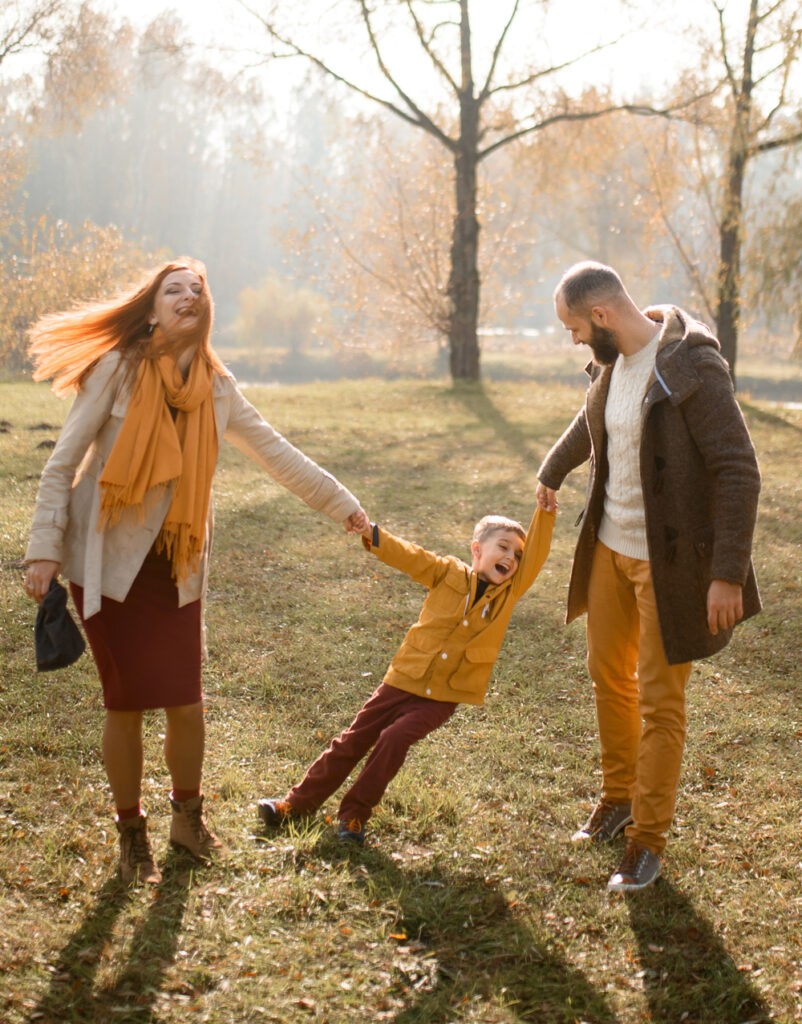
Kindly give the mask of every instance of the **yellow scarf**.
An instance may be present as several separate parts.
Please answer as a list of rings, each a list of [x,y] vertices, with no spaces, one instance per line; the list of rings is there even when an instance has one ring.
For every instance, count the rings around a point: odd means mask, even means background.
[[[143,359],[138,370],[132,398],[120,431],[100,478],[101,498],[99,530],[112,526],[127,513],[134,513],[142,523],[147,510],[159,497],[168,483],[175,482],[173,497],[156,542],[156,551],[165,551],[172,561],[172,575],[178,582],[197,569],[204,541],[213,475],[217,460],[218,442],[213,396],[213,369],[199,354],[193,359],[187,380],[183,379],[171,354],[152,359]],[[178,411],[174,422],[168,404]]]

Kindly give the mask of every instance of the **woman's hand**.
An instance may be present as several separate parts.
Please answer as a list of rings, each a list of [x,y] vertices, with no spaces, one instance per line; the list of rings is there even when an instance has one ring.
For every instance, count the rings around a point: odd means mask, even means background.
[[[60,562],[48,560],[38,560],[30,563],[24,582],[24,587],[27,595],[40,603],[47,593],[49,589],[51,581],[58,576],[60,569]]]
[[[362,508],[360,507],[351,514],[348,518],[344,520],[344,526],[347,533],[354,533],[361,534],[370,528],[370,519]]]

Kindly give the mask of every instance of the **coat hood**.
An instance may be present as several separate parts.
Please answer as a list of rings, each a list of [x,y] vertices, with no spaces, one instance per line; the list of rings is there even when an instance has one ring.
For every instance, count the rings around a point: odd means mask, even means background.
[[[703,323],[695,319],[682,309],[672,305],[654,305],[643,310],[644,315],[662,327],[659,345],[661,350],[665,350],[668,345],[684,342],[690,347],[701,345],[711,345],[716,351],[720,351],[720,344],[709,328]]]
[[[714,359],[720,360],[720,344],[709,328],[678,307],[671,305],[652,306],[644,310],[644,315],[662,326],[655,365],[654,377],[671,402],[677,404],[685,399],[699,387],[700,379],[697,369],[698,358],[703,354],[698,350],[707,348]]]

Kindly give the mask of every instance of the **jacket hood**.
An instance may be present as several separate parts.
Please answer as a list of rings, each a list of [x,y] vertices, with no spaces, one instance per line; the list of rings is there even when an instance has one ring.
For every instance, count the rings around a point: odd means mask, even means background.
[[[720,344],[709,328],[703,323],[693,318],[686,312],[680,308],[672,305],[657,305],[646,308],[643,312],[645,316],[662,326],[659,348],[664,351],[669,345],[684,342],[690,347],[708,344],[720,352]]]
[[[652,306],[644,310],[644,315],[662,326],[653,374],[653,378],[671,402],[678,405],[699,387],[700,379],[695,366],[698,356],[692,355],[693,350],[708,349],[720,359],[720,344],[707,326],[691,317],[688,313],[675,305]]]

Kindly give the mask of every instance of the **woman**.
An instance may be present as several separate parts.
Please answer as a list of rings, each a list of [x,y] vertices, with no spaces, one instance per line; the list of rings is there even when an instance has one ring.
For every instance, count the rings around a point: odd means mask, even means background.
[[[244,397],[210,346],[213,305],[202,264],[189,260],[164,264],[137,289],[109,302],[83,305],[76,310],[44,317],[33,327],[31,348],[37,381],[53,377],[55,393],[77,392],[57,443],[42,474],[27,553],[26,592],[40,602],[60,571],[68,580],[102,681],[106,716],[103,737],[104,763],[115,802],[122,880],[156,883],[162,878],[153,856],[140,800],[143,765],[142,720],[145,709],[166,709],[165,759],[172,779],[170,840],[203,860],[223,848],[204,822],[201,788],[204,730],[201,686],[202,612],[212,528],[210,494],[220,438],[225,436],[313,508],[345,523],[347,532],[361,532],[369,520],[350,491],[279,435]]]

